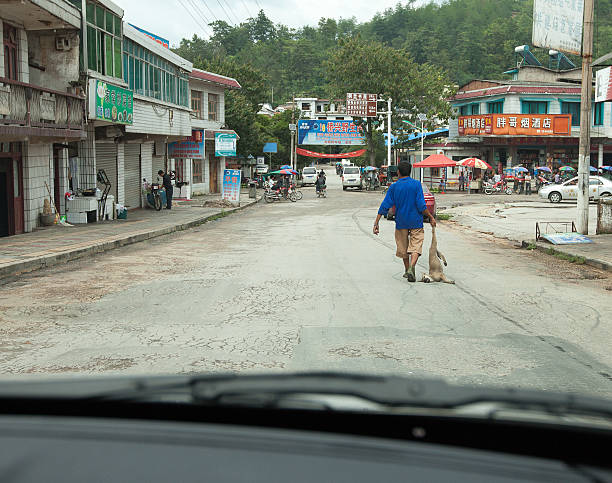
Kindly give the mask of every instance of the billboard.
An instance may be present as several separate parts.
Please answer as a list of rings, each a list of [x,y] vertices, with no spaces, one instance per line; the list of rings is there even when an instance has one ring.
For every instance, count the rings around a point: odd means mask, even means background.
[[[571,114],[488,114],[486,115],[460,116],[458,122],[459,136],[467,135],[488,136],[504,135],[535,136],[567,136],[571,134]]]
[[[156,42],[166,48],[169,49],[169,41],[166,39],[150,32],[143,29],[133,24],[129,23],[129,25],[130,25]]]
[[[607,67],[596,72],[596,81],[595,102],[603,102],[607,101],[612,100],[612,67]]]
[[[535,46],[563,51],[572,54],[581,55],[584,0],[568,0],[564,1],[554,0],[534,0],[533,15],[532,41]]]
[[[241,170],[237,169],[225,169],[223,174],[222,193],[222,198],[235,203],[239,203],[240,196],[241,174]]]
[[[377,113],[377,94],[355,93],[347,93],[346,108],[346,112],[348,116],[361,117],[376,117]]]
[[[89,85],[90,117],[92,119],[111,122],[116,124],[133,125],[133,91],[96,79],[90,79]]]
[[[300,120],[298,123],[298,144],[303,145],[365,145],[366,143],[364,134],[362,132],[362,127],[349,120]]]
[[[221,157],[226,156],[236,156],[237,133],[221,133],[217,132],[215,135],[215,156]]]
[[[204,134],[202,130],[193,130],[191,137],[185,140],[176,142],[168,143],[168,157],[173,158],[204,159]]]

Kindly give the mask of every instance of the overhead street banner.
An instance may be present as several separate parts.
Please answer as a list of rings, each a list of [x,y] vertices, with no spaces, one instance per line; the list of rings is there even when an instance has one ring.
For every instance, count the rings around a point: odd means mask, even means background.
[[[298,123],[298,145],[366,145],[365,137],[361,126],[357,126],[353,121],[345,120],[336,121],[330,120],[300,120]]]
[[[534,0],[533,18],[532,41],[535,46],[558,50],[577,55],[581,55],[584,0]]]
[[[377,94],[357,93],[347,93],[346,108],[346,112],[348,116],[357,117],[376,117],[377,113]]]
[[[302,155],[307,157],[326,158],[341,159],[358,157],[366,153],[366,149],[362,149],[355,151],[346,153],[334,154],[329,154],[316,152],[300,148],[296,149],[297,154]]]
[[[569,136],[571,133],[571,114],[555,114],[551,115],[533,114],[489,114],[487,115],[460,116],[458,122],[459,135],[494,136],[498,135],[505,136],[511,136],[515,135],[526,136]]]

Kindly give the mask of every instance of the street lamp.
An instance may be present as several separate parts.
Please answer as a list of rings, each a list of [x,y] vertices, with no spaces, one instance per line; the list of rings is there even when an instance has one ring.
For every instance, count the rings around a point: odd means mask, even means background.
[[[423,113],[419,113],[417,116],[421,123],[421,162],[423,162],[424,158],[424,123],[427,119],[427,115]],[[420,173],[420,180],[422,183],[423,177],[423,172],[421,168]]]

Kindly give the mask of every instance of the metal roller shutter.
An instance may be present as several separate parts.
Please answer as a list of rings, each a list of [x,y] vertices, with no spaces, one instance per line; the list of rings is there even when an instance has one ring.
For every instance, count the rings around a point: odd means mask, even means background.
[[[141,191],[140,168],[140,144],[126,144],[124,147],[124,174],[125,204],[128,209],[140,208],[141,204]]]
[[[99,169],[104,169],[107,176],[111,184],[111,189],[109,194],[114,196],[115,203],[118,199],[117,192],[117,145],[113,142],[108,143],[95,143],[96,157],[96,174]],[[102,190],[105,188],[98,182],[98,187]]]
[[[152,163],[152,180],[155,181],[157,180],[158,174],[157,174],[159,170],[164,170],[165,166],[165,161],[164,156],[153,156]]]

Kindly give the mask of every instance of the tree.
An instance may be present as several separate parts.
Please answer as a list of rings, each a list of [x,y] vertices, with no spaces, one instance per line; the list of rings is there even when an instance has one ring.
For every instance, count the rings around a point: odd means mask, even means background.
[[[391,96],[393,103],[393,118],[396,124],[403,118],[416,123],[418,112],[427,114],[429,128],[436,123],[445,123],[452,115],[451,108],[446,99],[452,94],[451,81],[441,69],[429,64],[418,65],[412,61],[407,52],[390,47],[376,41],[366,41],[358,37],[340,40],[338,47],[332,54],[326,65],[329,92],[332,97],[345,98],[347,92],[373,93],[385,100]],[[376,153],[374,138],[374,131],[382,124],[377,118],[357,119],[357,123],[363,127],[367,141],[370,164],[374,164]]]

